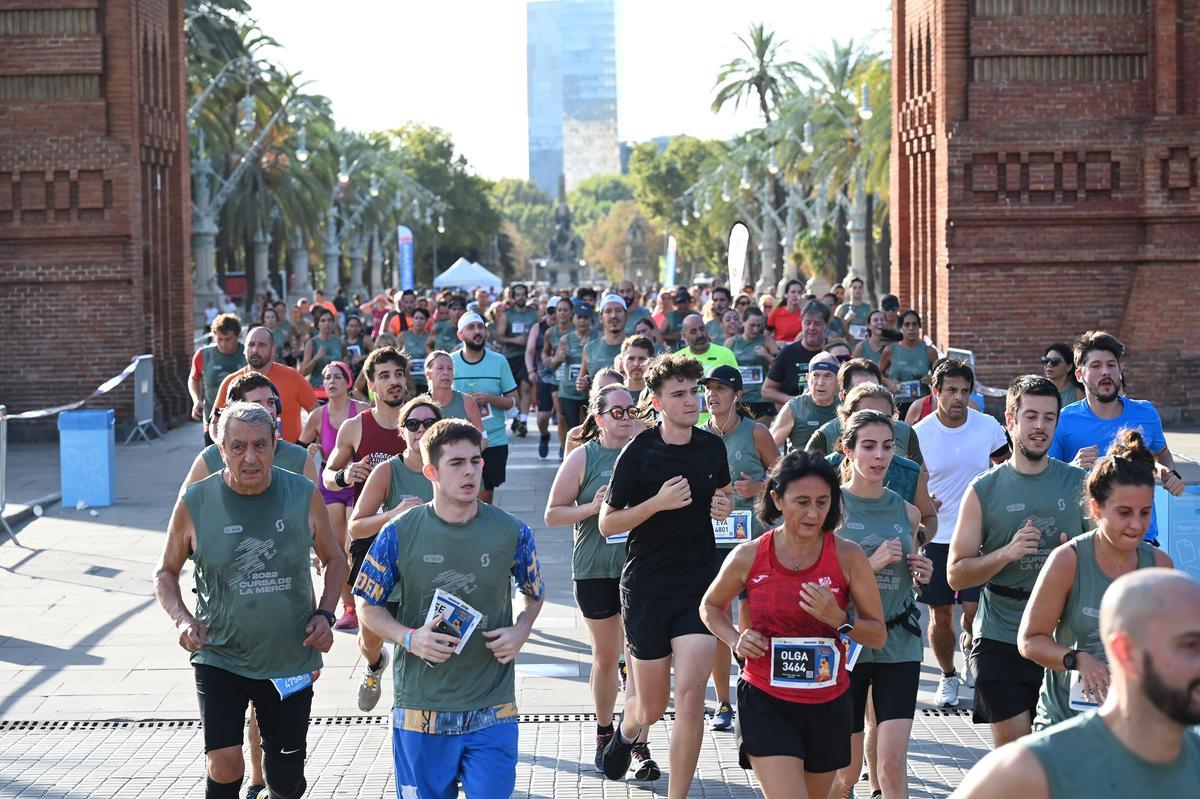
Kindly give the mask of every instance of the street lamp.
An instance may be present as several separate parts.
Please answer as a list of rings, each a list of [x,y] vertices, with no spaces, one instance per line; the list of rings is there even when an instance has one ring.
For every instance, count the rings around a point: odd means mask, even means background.
[[[370,181],[369,192],[370,197],[375,198],[379,197],[381,182],[379,176],[372,176]]]
[[[728,202],[731,200],[731,196],[728,181],[726,178],[723,182],[721,194],[721,199],[726,202]]]
[[[441,234],[445,233],[444,217],[439,213],[437,227],[437,233]]]
[[[873,110],[870,104],[869,91],[869,87],[865,83],[861,86],[860,99],[860,104],[858,110],[859,117],[864,121],[870,120],[873,115]]]
[[[689,220],[689,216],[686,208],[684,208],[681,215],[681,226],[686,227],[690,224]]]
[[[740,182],[740,186],[743,191],[747,191],[751,189],[752,184],[751,183],[748,163],[743,168]]]
[[[306,163],[310,154],[306,146],[306,127],[303,123],[297,134],[298,138],[298,145],[295,154],[298,161],[302,164]]]
[[[241,114],[238,126],[241,133],[245,136],[249,136],[254,130],[256,124],[255,115],[255,102],[254,98],[249,91],[249,86],[247,86],[247,92],[240,102]]]
[[[813,133],[813,129],[811,121],[805,121],[803,129],[803,139],[801,147],[805,154],[812,154],[815,148]]]
[[[701,214],[700,206],[698,197],[693,197],[692,214],[694,218],[700,218]]]
[[[776,156],[775,146],[771,145],[769,149],[767,169],[771,175],[776,175],[779,171],[779,167]]]
[[[346,185],[350,179],[349,167],[345,155],[339,156],[338,169],[336,177],[339,184]]]

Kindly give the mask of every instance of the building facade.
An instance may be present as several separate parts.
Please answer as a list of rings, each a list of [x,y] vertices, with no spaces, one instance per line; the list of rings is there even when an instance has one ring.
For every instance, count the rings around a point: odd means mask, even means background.
[[[12,413],[81,399],[140,354],[154,354],[159,417],[174,417],[188,412],[187,371],[192,345],[187,152],[183,55],[183,0],[77,0],[32,4],[25,0],[0,0],[0,300],[6,311],[0,315],[0,397]],[[130,381],[100,403],[116,409],[119,426],[131,422],[133,388]],[[10,435],[22,436],[34,422],[10,425]]]
[[[974,350],[981,381],[1002,388],[1014,374],[1038,372],[1045,346],[1092,329],[1107,329],[1127,345],[1126,376],[1131,396],[1154,399],[1167,420],[1200,416],[1200,22],[1196,0],[897,0],[893,5],[893,129],[891,170],[892,290],[924,317],[926,331],[939,346]]]

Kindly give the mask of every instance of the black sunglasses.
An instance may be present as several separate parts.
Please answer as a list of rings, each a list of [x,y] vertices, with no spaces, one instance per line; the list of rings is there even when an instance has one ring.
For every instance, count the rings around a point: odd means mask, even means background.
[[[406,430],[410,432],[416,432],[420,429],[429,430],[438,420],[433,418],[427,419],[418,419],[410,418],[405,420],[403,424]]]
[[[1064,360],[1060,358],[1044,357],[1040,359],[1042,364],[1048,366],[1054,366],[1056,367],[1064,363]]]
[[[633,419],[637,417],[638,410],[637,406],[627,406],[625,407],[615,406],[606,410],[602,413],[609,415],[615,420]]]

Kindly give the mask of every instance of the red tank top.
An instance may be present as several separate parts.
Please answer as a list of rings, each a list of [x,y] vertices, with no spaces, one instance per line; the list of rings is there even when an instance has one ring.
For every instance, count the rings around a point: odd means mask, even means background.
[[[927,417],[933,412],[933,395],[926,395],[921,401],[918,421]]]
[[[374,420],[373,408],[360,413],[361,425],[360,441],[354,455],[356,462],[370,454],[372,466],[382,463],[390,457],[402,455],[406,447],[405,442],[399,431],[383,428]],[[355,500],[357,500],[365,481],[355,484]]]
[[[799,572],[784,567],[774,554],[774,529],[760,537],[746,585],[749,605],[751,627],[772,642],[767,655],[747,661],[743,676],[749,684],[779,699],[806,704],[819,704],[835,700],[848,688],[849,680],[845,665],[846,652],[836,629],[816,619],[798,606],[802,584],[816,581],[833,591],[840,607],[844,610],[849,602],[849,587],[838,561],[835,536],[828,531],[823,534],[821,554],[812,566]]]

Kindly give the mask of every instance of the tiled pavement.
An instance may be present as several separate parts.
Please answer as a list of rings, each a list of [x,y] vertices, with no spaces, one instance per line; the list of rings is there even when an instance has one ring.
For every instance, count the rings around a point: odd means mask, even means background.
[[[177,486],[198,448],[199,430],[190,425],[152,444],[118,447],[118,503],[92,513],[54,506],[17,531],[24,548],[0,543],[0,747],[0,797],[196,796],[202,787],[201,744],[191,670],[168,621],[155,603],[150,579]],[[589,661],[586,633],[570,593],[570,530],[545,528],[540,519],[557,460],[539,461],[533,436],[513,443],[507,482],[497,493],[498,504],[526,520],[536,532],[549,598],[534,634],[518,662],[518,701],[523,714],[517,796],[635,796],[665,792],[666,784],[604,783],[591,771],[593,722],[582,715],[591,711],[587,680]],[[309,748],[310,796],[394,797],[386,724],[357,710],[353,698],[362,663],[350,636],[339,636],[316,688]],[[947,715],[928,710],[935,668],[925,663],[909,763],[913,796],[945,796],[988,747],[985,733],[957,712]],[[708,733],[692,795],[758,796],[752,774],[738,768],[732,733]],[[10,451],[10,466],[33,497],[53,492],[59,484],[54,450],[23,445]],[[670,721],[653,728],[652,744],[664,768]],[[146,726],[154,718],[176,726]]]

